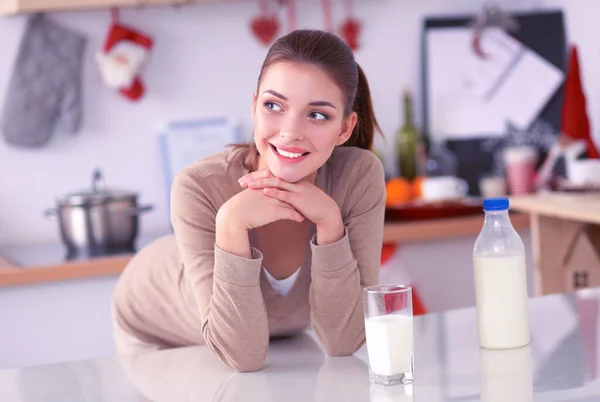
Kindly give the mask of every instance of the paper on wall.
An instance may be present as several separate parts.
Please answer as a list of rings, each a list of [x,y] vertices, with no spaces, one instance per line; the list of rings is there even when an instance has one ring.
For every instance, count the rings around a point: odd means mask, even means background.
[[[472,44],[473,31],[468,27],[453,27],[427,31],[427,63],[425,67],[428,75],[427,97],[428,101],[429,123],[431,135],[436,140],[502,136],[508,123],[522,130],[526,130],[534,121],[565,78],[562,71],[502,30],[495,28],[490,28],[485,31],[481,40],[481,48],[487,57],[481,58],[473,51]]]
[[[159,134],[159,143],[161,151],[166,185],[166,196],[169,201],[170,190],[175,176],[182,170],[200,159],[224,150],[228,144],[243,142],[240,125],[232,119],[227,117],[216,117],[216,118],[185,120],[169,122]]]

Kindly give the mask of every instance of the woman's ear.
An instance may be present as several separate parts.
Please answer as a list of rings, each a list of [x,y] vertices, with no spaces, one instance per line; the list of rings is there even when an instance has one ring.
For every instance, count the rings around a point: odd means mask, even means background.
[[[252,107],[251,114],[253,118],[255,118],[254,117],[256,110],[257,96],[257,92],[254,92],[253,96]]]
[[[350,115],[343,119],[342,126],[342,130],[338,136],[337,140],[336,145],[341,145],[345,143],[349,139],[352,134],[353,130],[357,123],[357,116],[356,112],[352,112]]]

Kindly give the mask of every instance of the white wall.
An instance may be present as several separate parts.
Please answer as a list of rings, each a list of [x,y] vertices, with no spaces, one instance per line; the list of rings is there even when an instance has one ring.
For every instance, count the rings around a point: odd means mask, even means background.
[[[225,113],[240,119],[251,133],[250,102],[258,71],[266,51],[249,33],[248,22],[258,11],[256,1],[240,1],[230,3],[188,6],[177,9],[165,7],[122,11],[122,20],[154,35],[156,42],[152,60],[144,74],[149,93],[140,104],[132,104],[105,88],[99,80],[92,56],[101,45],[109,22],[107,10],[53,13],[52,18],[64,25],[82,32],[89,38],[83,80],[85,115],[83,127],[75,137],[57,133],[50,145],[40,150],[17,150],[0,141],[0,245],[27,242],[58,241],[57,223],[45,220],[42,215],[44,209],[52,206],[54,197],[89,185],[92,168],[103,168],[107,184],[140,191],[144,202],[152,202],[156,207],[155,212],[143,216],[141,229],[147,232],[165,231],[168,227],[165,192],[156,135],[158,127],[171,118],[207,116]],[[420,86],[419,48],[421,19],[425,14],[449,12],[474,12],[483,3],[479,0],[356,0],[355,11],[364,22],[363,47],[355,55],[370,77],[375,105],[382,128],[389,138],[400,123],[400,94],[402,88],[409,87],[416,91]],[[596,40],[600,30],[596,20],[600,6],[597,0],[504,0],[503,4],[527,9],[534,4],[549,7],[561,6],[565,9],[570,39],[579,44],[584,83],[588,96],[588,108],[596,137],[600,137],[597,123],[600,104],[600,57]],[[0,103],[4,103],[4,96],[24,26],[24,16],[0,18]],[[323,28],[318,0],[297,1],[298,27]],[[333,2],[337,6],[334,14],[337,24],[344,17],[340,2]],[[385,150],[391,155],[393,147]]]

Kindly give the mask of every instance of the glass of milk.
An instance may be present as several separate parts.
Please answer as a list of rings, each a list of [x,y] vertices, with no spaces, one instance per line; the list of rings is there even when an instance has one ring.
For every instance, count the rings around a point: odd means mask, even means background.
[[[365,321],[366,342],[369,359],[369,367],[370,379],[372,383],[387,385],[410,384],[413,380],[413,324],[412,291],[410,286],[398,285],[376,285],[364,289],[363,294]]]

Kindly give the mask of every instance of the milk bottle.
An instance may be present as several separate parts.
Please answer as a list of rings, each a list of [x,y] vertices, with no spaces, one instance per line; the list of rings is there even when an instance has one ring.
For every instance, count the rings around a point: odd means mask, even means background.
[[[473,252],[475,288],[479,341],[481,347],[492,349],[508,349],[521,347],[529,344],[530,338],[528,315],[528,301],[525,256],[524,244],[511,224],[508,212],[509,202],[507,198],[491,198],[484,200],[485,221],[482,229],[475,243]]]

